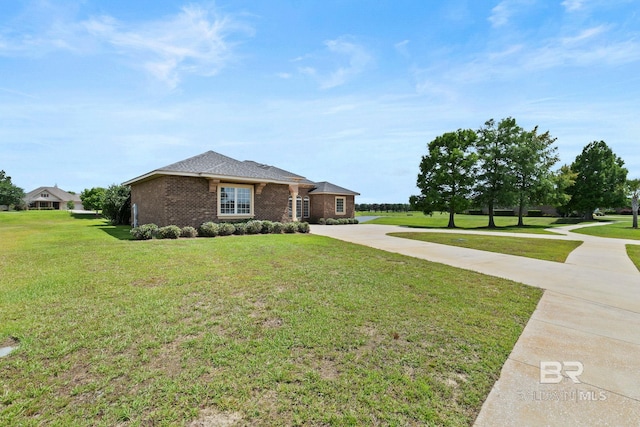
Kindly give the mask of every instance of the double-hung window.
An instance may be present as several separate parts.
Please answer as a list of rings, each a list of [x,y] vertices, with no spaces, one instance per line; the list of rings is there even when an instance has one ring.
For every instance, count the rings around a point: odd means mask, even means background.
[[[219,186],[218,197],[218,216],[249,216],[253,215],[253,187],[244,185],[234,184],[222,184]]]
[[[346,213],[346,198],[344,197],[336,197],[335,200],[335,211],[336,215],[345,215]]]

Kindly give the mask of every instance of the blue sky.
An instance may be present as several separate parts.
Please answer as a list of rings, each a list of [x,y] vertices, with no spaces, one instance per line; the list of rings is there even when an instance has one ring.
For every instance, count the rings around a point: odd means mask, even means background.
[[[488,118],[514,117],[523,128],[539,127],[556,137],[562,163],[571,163],[589,141],[603,140],[624,160],[632,178],[640,176],[640,2],[633,0],[493,0],[400,0],[248,1],[186,2],[152,0],[0,1],[0,165],[26,192],[45,184],[75,191],[118,183],[210,149],[241,160],[253,160],[278,166],[317,181],[326,180],[361,193],[358,202],[406,202],[415,189],[419,163],[429,141],[444,132],[481,126]]]

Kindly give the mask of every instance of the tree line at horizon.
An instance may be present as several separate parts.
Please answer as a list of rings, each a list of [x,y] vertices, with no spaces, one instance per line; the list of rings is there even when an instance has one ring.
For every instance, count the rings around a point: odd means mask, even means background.
[[[596,209],[622,207],[632,203],[633,227],[637,229],[638,198],[640,191],[640,179],[628,180],[624,161],[613,152],[604,141],[595,141],[587,144],[571,165],[563,165],[556,170],[552,169],[558,162],[556,140],[549,132],[539,133],[538,126],[528,131],[519,126],[514,118],[508,117],[497,122],[492,118],[477,130],[461,129],[438,136],[427,145],[428,153],[421,157],[417,185],[422,193],[409,197],[412,209],[423,211],[427,215],[439,210],[449,214],[448,228],[455,228],[455,215],[472,207],[489,209],[488,228],[495,228],[494,210],[501,207],[516,207],[518,211],[518,226],[524,226],[523,218],[526,208],[535,205],[553,205],[563,216],[578,215],[590,220]]]

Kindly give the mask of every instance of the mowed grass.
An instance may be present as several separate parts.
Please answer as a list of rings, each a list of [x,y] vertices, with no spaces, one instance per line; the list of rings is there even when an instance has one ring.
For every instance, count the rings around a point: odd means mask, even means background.
[[[640,271],[640,245],[626,245],[626,247],[628,255],[633,262]]]
[[[496,216],[494,218],[496,228],[491,231],[503,231],[542,234],[554,234],[545,230],[546,228],[565,225],[580,222],[580,220],[576,219],[545,217],[524,217],[524,227],[517,227],[518,217]],[[374,224],[395,225],[422,228],[446,228],[448,223],[448,214],[444,213],[435,213],[432,215],[425,215],[421,212],[410,212],[409,214],[403,213],[388,214],[382,217],[366,222]],[[457,214],[455,217],[455,223],[457,228],[466,229],[488,229],[488,216],[484,215],[475,215]]]
[[[0,360],[0,425],[186,425],[195,420],[219,424],[236,420],[241,425],[471,425],[541,295],[541,291],[520,284],[313,235],[260,235],[203,239],[128,241],[128,228],[110,226],[96,218],[79,219],[62,212],[21,212],[0,215],[0,346],[17,346],[17,350]]]
[[[587,227],[575,230],[573,232],[594,236],[601,237],[627,239],[636,240],[640,240],[640,228],[636,229],[632,228],[632,216],[628,215],[619,215],[615,216],[609,216],[601,217],[600,221],[604,221],[611,222],[611,224],[596,226],[598,227]]]
[[[571,252],[583,243],[580,241],[574,241],[532,238],[519,238],[507,236],[496,236],[453,233],[407,232],[389,233],[390,236],[461,247],[532,258],[563,263]]]

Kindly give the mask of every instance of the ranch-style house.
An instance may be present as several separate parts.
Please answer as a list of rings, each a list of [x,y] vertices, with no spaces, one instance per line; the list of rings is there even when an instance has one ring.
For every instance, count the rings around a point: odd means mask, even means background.
[[[313,182],[302,176],[272,166],[250,161],[239,161],[213,151],[207,152],[152,171],[123,183],[131,187],[132,225],[153,223],[159,226],[171,225],[196,227],[207,221],[228,222],[255,219],[285,222],[294,220],[316,222],[321,218],[352,218],[355,214],[355,197],[358,193],[327,182]]]

